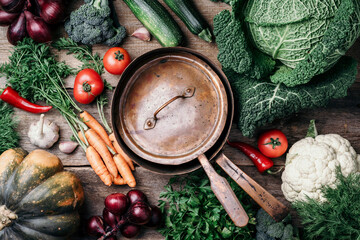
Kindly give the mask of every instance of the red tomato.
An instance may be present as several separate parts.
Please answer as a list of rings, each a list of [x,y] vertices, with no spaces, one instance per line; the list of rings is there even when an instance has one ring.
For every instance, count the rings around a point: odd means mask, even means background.
[[[279,130],[272,130],[265,132],[259,137],[258,142],[258,147],[261,153],[270,158],[276,158],[282,156],[286,151],[288,147],[288,142],[286,136]]]
[[[120,47],[113,47],[108,50],[104,56],[103,61],[105,69],[110,73],[116,75],[121,75],[124,71],[126,67],[130,64],[131,60],[129,55],[127,51],[124,49]]]
[[[88,104],[92,102],[95,98],[103,92],[104,88],[104,83],[101,77],[95,70],[91,69],[84,69],[78,73],[75,79],[74,86],[74,96],[76,100],[80,103],[84,104]]]

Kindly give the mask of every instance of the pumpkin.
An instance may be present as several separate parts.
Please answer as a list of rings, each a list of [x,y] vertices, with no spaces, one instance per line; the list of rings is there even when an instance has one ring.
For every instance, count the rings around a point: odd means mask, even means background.
[[[60,160],[54,155],[43,150],[35,150],[26,156],[26,152],[18,148],[5,151],[0,157],[0,239],[9,239],[16,240],[20,239],[33,240],[58,240],[65,239],[77,229],[80,219],[79,220],[78,208],[84,203],[84,194],[83,189],[79,180],[76,176],[69,172],[63,171],[63,166]]]

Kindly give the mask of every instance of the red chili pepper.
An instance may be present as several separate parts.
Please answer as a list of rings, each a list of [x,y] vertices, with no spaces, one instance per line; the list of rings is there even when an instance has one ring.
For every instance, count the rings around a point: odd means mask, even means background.
[[[2,89],[0,90],[1,96],[0,94],[0,99],[17,108],[33,113],[43,113],[48,112],[51,108],[52,110],[52,106],[43,106],[32,103],[19,95],[16,91],[9,86],[3,90]]]
[[[238,149],[244,153],[247,157],[251,159],[254,164],[257,168],[260,173],[262,173],[266,172],[270,174],[275,174],[281,171],[283,169],[281,168],[274,172],[269,168],[272,168],[274,164],[272,160],[269,158],[265,156],[259,151],[253,147],[245,143],[239,142],[231,142],[227,141],[227,142],[230,146]]]

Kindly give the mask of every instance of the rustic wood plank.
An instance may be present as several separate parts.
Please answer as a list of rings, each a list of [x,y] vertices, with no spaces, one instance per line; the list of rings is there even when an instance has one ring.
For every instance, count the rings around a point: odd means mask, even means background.
[[[360,152],[360,74],[357,81],[349,90],[349,96],[343,99],[332,101],[327,108],[305,111],[282,120],[277,121],[261,129],[279,128],[288,136],[290,145],[302,138],[306,133],[309,120],[316,119],[319,132],[323,134],[330,133],[338,133],[350,141],[357,152]],[[86,201],[81,213],[83,220],[92,215],[98,215],[102,213],[103,201],[107,195],[116,192],[126,193],[130,188],[123,186],[105,187],[89,166],[84,154],[80,148],[70,155],[63,154],[58,151],[58,142],[50,151],[59,156],[68,170],[75,173],[81,180],[85,189]],[[250,161],[242,154],[238,150],[225,146],[224,153],[246,173],[287,206],[291,206],[284,198],[280,189],[281,181],[280,176],[260,175]],[[147,194],[151,203],[155,205],[160,193],[170,177],[154,174],[142,168],[137,168],[135,174],[139,188]],[[208,44],[192,35],[173,13],[172,14],[185,34],[187,41],[186,46],[195,49],[220,65],[216,58],[218,50],[215,44]],[[18,130],[21,136],[21,144],[28,152],[36,148],[29,143],[27,135],[28,126],[30,122],[37,121],[39,116],[16,110],[16,116],[19,121]],[[146,43],[134,38],[128,37],[123,45],[129,52],[133,59],[146,52],[160,47],[156,40]],[[120,21],[127,29],[129,35],[138,28],[141,24],[122,1],[117,0],[115,4]],[[222,10],[230,7],[225,4],[219,3],[213,3],[208,0],[196,0],[195,3],[200,11],[211,25],[213,17]],[[47,114],[48,120],[54,120],[61,128],[61,140],[68,140],[72,134],[65,122],[57,111],[52,110]],[[0,27],[0,63],[5,62],[10,54],[11,47],[6,38],[7,27]],[[256,139],[244,138],[234,123],[229,140],[244,141],[256,146]],[[163,239],[161,235],[153,230],[146,230],[137,239]],[[59,59],[65,61],[72,66],[78,66],[80,62],[60,51]],[[360,39],[348,53],[360,62]],[[118,83],[119,77],[107,73],[103,76],[114,86]],[[98,118],[96,106],[92,104],[82,107]],[[108,47],[97,44],[93,49],[101,55],[104,55]],[[71,3],[68,7],[68,12],[80,5],[82,1],[70,1]],[[74,77],[69,77],[66,81],[66,86],[71,90],[73,85]],[[284,158],[275,159],[275,165],[279,166],[284,164]],[[93,239],[80,233],[73,239]],[[64,30],[57,30],[56,35],[60,36],[64,35]],[[0,87],[4,86],[5,80],[0,78]],[[107,119],[111,116],[107,107],[106,112]]]

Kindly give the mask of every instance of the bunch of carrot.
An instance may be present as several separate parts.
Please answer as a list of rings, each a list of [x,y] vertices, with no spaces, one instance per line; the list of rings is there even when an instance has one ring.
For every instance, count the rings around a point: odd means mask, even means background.
[[[135,170],[132,160],[126,155],[118,144],[112,132],[109,137],[109,135],[99,122],[89,113],[86,111],[80,112],[80,117],[88,128],[77,130],[73,127],[72,128],[75,137],[86,153],[86,156],[90,164],[95,172],[106,185],[111,186],[112,184],[119,185],[127,184],[131,187],[136,187],[136,182],[131,170]]]

